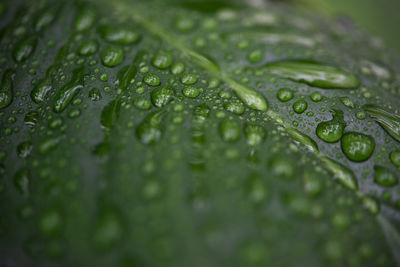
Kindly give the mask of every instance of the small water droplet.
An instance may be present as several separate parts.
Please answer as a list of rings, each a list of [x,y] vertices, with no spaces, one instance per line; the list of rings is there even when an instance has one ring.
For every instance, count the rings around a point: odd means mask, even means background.
[[[300,114],[304,112],[308,107],[308,105],[306,101],[304,100],[300,100],[296,101],[293,105],[293,109],[296,113]]]
[[[93,40],[89,40],[84,42],[79,46],[78,50],[79,54],[83,56],[88,56],[93,54],[97,52],[99,46],[97,41]]]
[[[183,95],[185,95],[187,97],[192,98],[196,98],[200,93],[199,89],[195,87],[191,86],[188,86],[184,87],[182,91]]]
[[[198,80],[198,76],[194,74],[188,73],[184,74],[181,78],[181,81],[182,83],[187,85],[191,85],[195,84]]]
[[[277,98],[282,102],[286,102],[292,100],[294,96],[293,91],[287,88],[280,88],[277,94]]]
[[[229,102],[224,105],[225,110],[226,110],[235,114],[239,115],[243,114],[245,109],[243,104],[239,102]]]

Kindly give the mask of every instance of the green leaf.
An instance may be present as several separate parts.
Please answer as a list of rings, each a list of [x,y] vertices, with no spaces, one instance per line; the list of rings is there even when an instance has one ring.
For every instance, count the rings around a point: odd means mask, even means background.
[[[398,124],[400,100],[399,82],[400,58],[359,31],[343,32],[341,26],[297,9],[272,3],[264,4],[256,8],[239,1],[152,0],[80,1],[76,4],[49,0],[36,5],[23,1],[3,1],[0,23],[4,29],[1,36],[0,133],[0,263],[21,266],[380,266],[399,266],[400,192],[398,155],[400,151]]]

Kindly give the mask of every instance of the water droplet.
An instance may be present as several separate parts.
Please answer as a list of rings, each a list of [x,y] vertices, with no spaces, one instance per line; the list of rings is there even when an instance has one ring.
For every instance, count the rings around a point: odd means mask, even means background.
[[[101,93],[100,93],[99,89],[95,88],[93,88],[89,91],[88,96],[92,101],[99,101],[102,97]]]
[[[37,84],[31,92],[31,98],[34,102],[38,104],[44,101],[45,98],[48,93],[52,88],[52,78],[54,74],[55,74],[57,70],[57,66],[50,66],[46,72],[46,75],[44,79]]]
[[[180,62],[176,62],[178,63],[174,63],[171,68],[171,73],[175,75],[181,74],[185,69],[184,64]]]
[[[123,233],[122,227],[120,222],[117,216],[110,210],[106,210],[101,213],[98,219],[94,228],[93,239],[96,245],[100,249],[108,249],[112,246],[119,240]]]
[[[385,110],[374,105],[366,105],[365,107],[364,105],[364,109],[368,114],[369,116],[375,120],[385,129],[388,134],[396,140],[400,142],[400,117],[399,115],[388,112]]]
[[[308,105],[306,101],[302,100],[300,100],[296,101],[293,105],[293,109],[296,113],[300,114],[304,112],[308,107]]]
[[[96,19],[96,14],[94,9],[88,6],[84,5],[82,5],[79,9],[74,21],[74,27],[76,31],[84,31],[89,29],[94,23]]]
[[[60,233],[62,225],[62,217],[59,212],[55,209],[52,209],[45,212],[40,216],[39,223],[39,228],[43,235],[50,237],[57,235]]]
[[[114,124],[117,120],[118,119],[121,107],[121,101],[117,99],[118,100],[113,100],[104,107],[101,113],[101,117],[100,124],[106,128],[111,129]]]
[[[225,110],[226,110],[235,114],[239,115],[243,114],[245,109],[243,104],[239,102],[229,102],[224,105]]]
[[[55,112],[59,113],[63,111],[69,104],[74,97],[79,91],[83,86],[83,68],[78,68],[74,70],[73,69],[71,80],[65,85],[57,92],[53,102],[53,108]]]
[[[168,104],[173,98],[175,94],[174,90],[172,88],[166,87],[161,87],[163,88],[158,88],[152,91],[151,96],[151,100],[154,106],[161,108]]]
[[[21,142],[17,147],[17,155],[21,158],[25,158],[31,153],[33,146],[31,142],[29,141],[23,141],[25,142]]]
[[[104,25],[99,27],[99,31],[101,35],[101,37],[107,41],[118,44],[127,45],[135,44],[136,43],[140,40],[141,36],[138,32],[135,31],[132,27],[120,26],[106,25]]]
[[[185,95],[187,97],[192,98],[196,98],[200,93],[199,89],[195,87],[191,86],[186,86],[182,91],[183,95]]]
[[[2,83],[0,89],[0,109],[4,108],[10,105],[13,99],[13,81],[15,76],[15,72],[13,70],[9,69],[4,72],[2,79]]]
[[[32,54],[36,47],[37,43],[37,37],[35,36],[30,36],[25,39],[21,40],[15,47],[13,51],[13,57],[17,62],[21,62],[25,60]]]
[[[187,17],[177,17],[174,22],[175,28],[183,32],[185,32],[189,31],[193,29],[195,25],[193,20]]]
[[[93,40],[89,40],[84,42],[79,46],[78,50],[79,54],[83,56],[88,56],[93,54],[97,52],[99,46],[97,41]]]
[[[119,87],[118,93],[123,92],[131,83],[136,75],[137,71],[136,67],[133,65],[129,65],[124,67],[117,73],[117,79],[118,89]]]
[[[160,112],[156,112],[147,116],[138,126],[136,130],[136,134],[140,141],[144,144],[149,145],[154,144],[160,140],[162,132],[162,115]]]
[[[264,53],[262,49],[255,49],[251,51],[250,51],[248,55],[248,58],[250,62],[255,63],[259,62],[263,57],[264,55]]]
[[[160,79],[157,75],[153,74],[147,74],[143,79],[144,82],[148,85],[153,86],[157,86],[161,84],[161,80]]]
[[[340,140],[343,134],[343,132],[346,126],[344,119],[343,112],[338,110],[332,110],[332,114],[333,116],[332,120],[319,123],[316,129],[316,133],[319,138],[326,142],[330,143],[334,143]]]
[[[63,119],[60,117],[54,117],[56,118],[52,118],[49,122],[49,128],[52,129],[56,129],[62,126],[63,124]]]
[[[114,67],[120,64],[124,59],[124,54],[123,50],[119,47],[113,46],[107,46],[103,51],[101,57],[102,62],[104,66],[109,67]]]
[[[232,88],[241,101],[245,103],[244,104],[253,109],[263,111],[267,111],[268,107],[267,101],[266,100],[263,95],[262,95],[258,92],[243,85],[230,78],[227,77],[225,78]]]
[[[134,105],[138,108],[144,110],[146,110],[150,108],[151,106],[151,101],[148,99],[144,97],[138,97],[134,99]]]
[[[286,102],[292,100],[294,96],[293,91],[287,88],[283,88],[279,90],[277,94],[278,99],[282,102]]]
[[[39,117],[39,113],[36,111],[31,111],[29,112],[25,115],[24,120],[25,124],[26,124],[31,127],[35,125],[38,121]]]
[[[49,152],[55,148],[59,144],[63,137],[64,136],[60,136],[56,137],[51,137],[47,138],[40,142],[38,149],[41,154],[45,154]]]
[[[375,143],[373,138],[371,136],[359,133],[353,132],[349,132],[344,134],[341,140],[341,146],[342,150],[346,157],[353,161],[357,162],[361,162],[369,159],[373,152],[375,147]]]
[[[231,120],[227,120],[220,123],[220,133],[222,137],[223,140],[229,142],[233,142],[237,141],[240,137],[240,129],[239,124],[235,121]]]
[[[362,201],[364,208],[365,208],[370,212],[373,214],[378,214],[380,210],[380,206],[377,200],[374,198],[370,196],[364,196],[363,198],[362,196]]]
[[[285,128],[286,130],[293,139],[297,142],[305,146],[306,148],[312,152],[317,152],[319,151],[317,143],[312,139],[308,136],[304,134],[297,130],[298,129],[287,127],[289,128]]]
[[[390,159],[393,164],[398,167],[400,167],[400,150],[397,150],[390,153]]]
[[[346,89],[356,88],[359,86],[359,82],[358,78],[351,74],[340,69],[333,67],[314,62],[304,61],[281,61],[267,64],[264,68],[268,71],[273,74],[299,82],[305,83],[311,86],[327,89],[331,88]]]
[[[71,109],[68,113],[68,117],[72,119],[75,118],[79,117],[81,113],[81,111],[79,110],[80,109],[75,108]]]
[[[289,160],[285,158],[280,156],[276,156],[269,160],[268,164],[274,174],[280,177],[288,179],[289,178],[293,178],[293,177],[295,173],[295,166]]]
[[[303,188],[307,195],[312,196],[317,196],[321,193],[323,188],[323,184],[321,178],[316,175],[315,173],[308,170],[305,170],[304,174],[303,175]]]
[[[320,102],[322,99],[322,95],[318,92],[313,92],[311,95],[311,100],[314,102]]]
[[[390,70],[386,68],[371,61],[367,60],[363,60],[361,63],[362,67],[362,71],[367,74],[373,73],[375,76],[381,79],[391,79],[392,75]]]
[[[39,13],[36,17],[33,23],[34,27],[36,31],[40,31],[49,25],[53,22],[56,16],[60,6],[56,5],[55,6],[48,8]]]
[[[339,230],[343,230],[345,229],[349,226],[350,222],[350,218],[346,215],[342,213],[338,213],[334,214],[332,219],[332,223],[334,227],[335,228]]]
[[[340,99],[344,106],[345,105],[346,107],[353,108],[355,107],[353,102],[350,98],[346,97],[341,97]]]
[[[397,183],[398,185],[398,179],[395,173],[394,173],[390,170],[382,166],[376,165],[374,167],[374,182],[381,186],[387,187],[391,187],[396,185]]]
[[[266,132],[264,128],[262,126],[254,124],[246,124],[244,128],[246,139],[247,144],[251,146],[255,146],[258,145],[265,140],[266,136]]]
[[[362,111],[360,111],[356,113],[356,117],[361,120],[362,120],[366,118],[366,113]]]
[[[287,33],[275,33],[255,30],[249,30],[245,31],[237,32],[237,31],[230,33],[226,34],[222,37],[227,37],[233,41],[237,41],[239,42],[245,38],[251,40],[255,39],[265,44],[282,44],[280,43],[295,44],[310,47],[315,47],[316,41],[308,37],[304,36]]]
[[[321,157],[321,159],[325,164],[328,169],[332,172],[333,176],[334,179],[338,181],[346,187],[354,191],[358,190],[358,184],[356,179],[353,173],[346,167],[326,157]]]
[[[14,183],[17,189],[20,193],[25,195],[29,194],[29,188],[30,178],[28,170],[25,168],[21,168],[23,169],[19,169],[14,176]]]
[[[152,60],[152,65],[157,68],[161,69],[165,69],[169,67],[172,63],[173,59],[171,54],[165,51],[158,51],[154,56]]]
[[[181,81],[182,83],[187,85],[191,85],[195,84],[198,80],[198,76],[194,74],[187,73],[185,74],[181,77]]]

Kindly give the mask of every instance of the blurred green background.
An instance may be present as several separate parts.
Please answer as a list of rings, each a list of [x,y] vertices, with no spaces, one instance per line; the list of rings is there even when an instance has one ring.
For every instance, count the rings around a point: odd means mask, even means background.
[[[351,18],[356,25],[370,33],[383,39],[388,46],[400,52],[400,0],[291,0],[293,4],[306,9],[313,10],[323,15],[331,17],[344,16]]]

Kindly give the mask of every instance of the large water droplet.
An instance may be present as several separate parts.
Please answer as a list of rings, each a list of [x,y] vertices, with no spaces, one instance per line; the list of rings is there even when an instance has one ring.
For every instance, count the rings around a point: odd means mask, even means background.
[[[229,142],[233,142],[237,141],[240,137],[240,129],[239,124],[235,121],[231,120],[227,120],[220,123],[220,133],[222,137],[223,140]]]
[[[262,126],[254,124],[246,124],[244,128],[246,139],[247,144],[251,146],[255,146],[261,143],[266,137],[266,132],[264,128]]]
[[[144,119],[138,126],[136,129],[136,134],[140,141],[144,144],[149,145],[154,144],[160,140],[162,132],[162,114],[161,112],[158,112],[151,114]]]
[[[324,141],[329,143],[333,143],[339,141],[342,136],[344,130],[346,126],[346,125],[343,119],[344,119],[343,112],[339,110],[332,110],[333,118],[331,121],[327,121],[319,123],[316,129],[316,133],[318,137]]]
[[[297,130],[298,129],[288,127],[286,130],[293,139],[297,142],[303,145],[312,152],[318,152],[319,150],[317,143],[312,139],[308,136]]]
[[[304,100],[300,100],[296,101],[293,105],[293,109],[296,113],[300,114],[304,112],[307,109],[308,105],[306,101]]]
[[[16,62],[21,62],[25,60],[32,54],[36,47],[37,43],[37,37],[35,36],[30,36],[25,39],[21,40],[15,47],[13,51],[13,56]]]
[[[346,187],[352,190],[356,191],[358,188],[358,184],[356,179],[354,175],[351,170],[344,166],[326,157],[321,157],[321,159],[332,173],[333,173],[333,178],[337,180]]]
[[[59,9],[59,7],[57,4],[40,12],[35,18],[33,24],[36,31],[40,31],[52,23],[56,17],[57,14]]]
[[[103,39],[107,41],[115,43],[124,45],[128,45],[137,43],[140,39],[141,35],[137,32],[131,27],[122,26],[104,25],[99,27],[99,31]]]
[[[396,140],[400,142],[400,116],[389,112],[377,106],[373,105],[366,105],[365,104],[364,109],[368,114],[369,116],[375,120],[386,130],[388,134]]]
[[[397,150],[390,153],[390,159],[393,164],[398,167],[400,167],[400,150]]]
[[[152,65],[160,69],[165,69],[169,67],[172,63],[173,59],[171,54],[165,51],[158,51],[154,56],[152,60]]]
[[[109,67],[114,67],[120,64],[124,59],[124,54],[123,50],[119,47],[113,46],[107,46],[103,51],[101,55],[101,59],[104,66]]]
[[[86,5],[82,5],[79,10],[75,18],[74,23],[74,27],[76,31],[84,31],[89,29],[94,23],[96,19],[96,14],[94,9]]]
[[[117,76],[117,80],[118,88],[119,88],[118,93],[122,92],[123,91],[127,88],[134,78],[137,72],[137,70],[135,66],[133,65],[129,65],[124,67],[118,72]]]
[[[359,86],[359,82],[358,78],[351,74],[340,69],[314,62],[306,61],[296,61],[288,60],[286,61],[281,61],[270,63],[263,67],[263,68],[273,74],[299,82],[305,83],[311,86],[328,89],[331,88],[345,89],[356,88]]]
[[[398,179],[395,173],[394,173],[390,170],[382,166],[376,165],[374,167],[374,172],[375,172],[374,177],[374,181],[378,184],[385,187],[390,187],[394,186],[398,183]]]
[[[4,108],[10,105],[13,99],[13,82],[15,74],[14,70],[9,69],[4,72],[2,79],[2,83],[0,89],[0,109]]]
[[[81,88],[83,88],[83,66],[82,68],[78,68],[74,70],[73,69],[71,80],[58,91],[54,99],[53,104],[53,108],[55,112],[59,113],[63,111],[68,105],[76,94],[78,93]]]
[[[50,66],[47,71],[46,74],[45,78],[37,84],[34,88],[31,93],[31,98],[36,104],[43,102],[45,98],[48,93],[52,88],[52,78],[54,74],[55,74],[57,70],[56,66]]]
[[[163,88],[158,88],[152,91],[151,96],[151,98],[153,105],[160,108],[163,107],[169,103],[173,98],[175,94],[174,90],[172,88],[168,87],[161,87]]]
[[[346,157],[353,161],[357,162],[361,162],[369,159],[373,152],[375,147],[375,143],[373,138],[371,136],[359,133],[353,132],[349,132],[344,134],[341,140],[341,146],[342,150]]]

